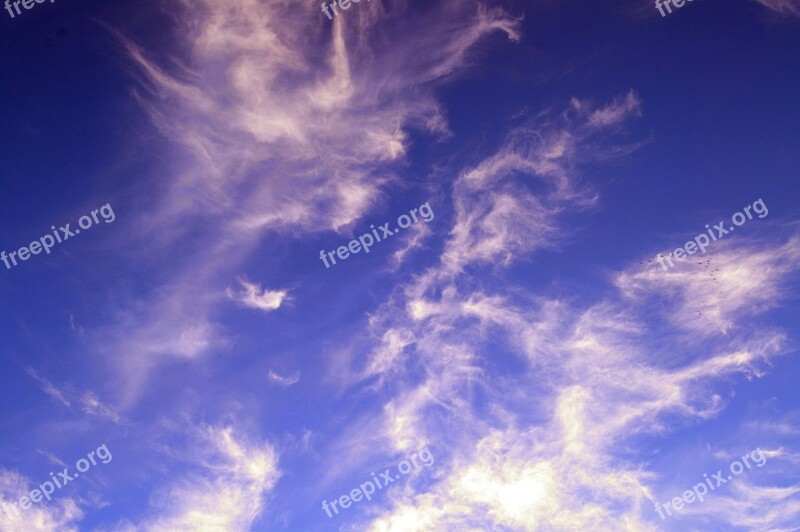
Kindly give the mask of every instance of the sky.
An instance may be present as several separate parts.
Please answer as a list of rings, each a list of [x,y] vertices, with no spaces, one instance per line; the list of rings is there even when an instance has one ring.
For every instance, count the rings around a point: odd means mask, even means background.
[[[4,531],[696,531],[800,531],[800,406],[798,345],[800,230],[800,3],[796,0],[698,0],[660,10],[649,0],[584,1],[554,0],[363,0],[328,16],[318,3],[289,0],[137,0],[133,2],[33,2],[0,10],[0,206],[0,529]]]

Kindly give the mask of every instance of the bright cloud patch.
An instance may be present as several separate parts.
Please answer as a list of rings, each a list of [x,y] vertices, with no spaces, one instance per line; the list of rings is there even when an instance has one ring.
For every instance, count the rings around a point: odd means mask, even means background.
[[[284,290],[274,290],[262,289],[260,285],[239,279],[239,283],[241,288],[238,292],[232,289],[228,289],[227,294],[229,298],[237,301],[247,307],[268,312],[278,309],[287,297],[288,291]]]

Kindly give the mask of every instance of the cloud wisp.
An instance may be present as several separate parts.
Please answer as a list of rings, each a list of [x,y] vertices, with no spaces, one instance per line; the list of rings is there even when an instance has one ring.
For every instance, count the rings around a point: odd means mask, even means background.
[[[353,463],[364,457],[364,447],[345,443],[365,440],[401,452],[426,443],[447,451],[445,471],[432,483],[418,484],[395,495],[388,510],[360,525],[374,531],[505,527],[519,530],[600,528],[656,530],[653,491],[661,492],[658,470],[624,442],[640,437],[658,438],[671,432],[675,418],[697,422],[719,416],[726,406],[721,386],[730,379],[763,377],[772,360],[786,352],[786,333],[770,328],[755,330],[752,321],[772,305],[770,295],[788,282],[796,268],[797,236],[790,236],[778,245],[757,246],[745,239],[728,242],[710,254],[724,272],[709,284],[702,269],[665,273],[632,267],[608,278],[612,292],[584,309],[569,301],[526,294],[524,288],[501,281],[503,269],[539,251],[561,247],[566,229],[558,221],[566,210],[586,211],[598,201],[598,195],[580,179],[581,168],[607,160],[609,152],[624,155],[643,143],[607,144],[641,113],[639,99],[633,91],[598,109],[576,98],[562,115],[516,130],[496,154],[462,174],[451,187],[455,218],[438,265],[419,275],[369,319],[376,345],[365,359],[354,361],[366,392],[382,402],[384,408],[356,423],[342,438],[340,449],[349,449]],[[664,313],[674,318],[653,320],[651,298],[676,298]],[[491,292],[473,276],[476,271],[495,280]],[[703,350],[689,347],[698,334],[705,338]],[[787,520],[775,515],[763,522],[778,526]],[[664,345],[680,345],[680,353],[666,353]],[[715,514],[715,504],[692,510]],[[361,432],[381,426],[381,434]],[[696,320],[694,308],[708,315]],[[762,293],[741,292],[761,286]],[[730,524],[741,521],[728,514]]]

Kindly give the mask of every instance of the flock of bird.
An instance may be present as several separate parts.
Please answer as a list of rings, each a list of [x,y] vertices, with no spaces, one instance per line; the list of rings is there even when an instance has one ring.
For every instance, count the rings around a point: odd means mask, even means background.
[[[709,276],[715,283],[719,284],[718,273],[721,270],[718,268],[712,268],[711,261],[711,257],[707,257],[705,261],[698,261],[697,264],[699,265],[703,265],[703,268],[707,271]],[[674,253],[669,253],[664,256],[674,258]],[[698,316],[702,316],[702,312],[697,311]],[[640,261],[639,264],[643,265],[645,261]],[[651,263],[654,261],[651,259],[646,262]],[[676,258],[676,262],[680,262]]]

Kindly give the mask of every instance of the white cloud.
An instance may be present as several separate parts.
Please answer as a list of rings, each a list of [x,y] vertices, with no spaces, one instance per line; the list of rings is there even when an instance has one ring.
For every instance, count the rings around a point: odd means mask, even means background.
[[[38,373],[31,367],[24,368],[28,374],[40,384],[42,390],[48,395],[62,404],[67,407],[71,406],[70,402],[63,391],[59,389],[46,379],[38,375]]]
[[[112,29],[129,57],[131,75],[139,82],[133,93],[172,150],[169,171],[160,183],[162,193],[132,226],[134,233],[125,237],[132,264],[141,264],[140,257],[178,255],[159,285],[136,301],[121,301],[116,321],[91,336],[96,353],[115,351],[116,388],[126,406],[140,397],[154,368],[170,360],[196,361],[228,344],[212,317],[228,275],[273,234],[294,235],[346,230],[383,199],[384,189],[398,181],[393,162],[403,159],[409,141],[407,131],[411,126],[442,138],[449,134],[446,120],[433,95],[434,86],[470,64],[469,50],[489,34],[501,33],[516,41],[519,23],[502,11],[451,0],[434,5],[425,15],[413,12],[403,0],[393,1],[391,18],[384,5],[368,4],[331,24],[322,24],[317,5],[250,0],[234,4],[220,0],[189,0],[176,7],[176,37],[186,54],[165,65],[155,60],[150,52]],[[237,295],[244,304],[271,311],[284,301],[285,293],[245,289]],[[389,18],[416,19],[414,25],[394,26]],[[187,245],[201,235],[203,247]],[[400,40],[408,44],[402,48],[391,44]],[[376,37],[367,47],[367,34]],[[349,24],[359,25],[358,35]]]
[[[289,376],[283,376],[269,369],[268,376],[269,380],[279,386],[284,387],[288,387],[293,385],[300,381],[300,373],[296,372]]]
[[[788,15],[800,17],[800,1],[796,0],[756,0],[762,5],[774,11],[783,15]]]
[[[667,271],[654,262],[617,276],[616,283],[625,294],[645,298],[657,297],[666,298],[665,317],[682,328],[703,336],[729,332],[741,316],[759,314],[779,304],[784,297],[782,285],[789,273],[793,271],[800,255],[800,237],[789,238],[782,246],[755,244],[737,235],[737,240],[718,241],[706,254],[690,256]]]
[[[461,176],[454,185],[454,201],[457,217],[442,260],[446,271],[455,272],[470,263],[499,261],[505,265],[535,249],[555,246],[562,234],[558,224],[559,215],[568,210],[576,210],[594,205],[598,196],[580,181],[579,166],[586,163],[626,154],[638,145],[601,146],[595,137],[605,129],[620,129],[634,117],[640,116],[640,102],[635,92],[631,91],[623,98],[619,98],[607,106],[596,109],[588,103],[573,98],[570,108],[558,117],[542,114],[535,121],[513,131],[498,152]]]
[[[86,391],[81,398],[82,409],[86,414],[96,415],[108,418],[115,422],[119,422],[121,418],[119,414],[112,408],[104,404],[94,392]]]
[[[456,217],[439,263],[404,286],[369,320],[375,346],[365,359],[352,359],[364,381],[362,391],[382,400],[382,412],[364,415],[340,439],[349,463],[359,464],[377,448],[403,451],[429,442],[437,455],[438,470],[434,480],[409,479],[407,489],[392,496],[383,511],[358,525],[371,530],[602,529],[656,531],[658,518],[650,501],[661,480],[648,462],[652,455],[635,447],[636,435],[657,438],[673,429],[675,420],[698,422],[720,415],[738,377],[753,379],[763,376],[786,348],[785,332],[759,326],[752,320],[776,303],[774,299],[796,267],[796,238],[756,247],[741,238],[718,248],[723,282],[707,285],[702,272],[673,272],[674,277],[634,267],[615,275],[610,290],[600,300],[582,305],[555,298],[535,297],[504,279],[502,267],[523,259],[538,249],[563,245],[562,213],[591,207],[598,197],[579,179],[581,166],[634,150],[640,144],[614,145],[603,138],[603,130],[615,135],[624,130],[625,122],[640,115],[638,97],[630,93],[599,109],[574,98],[570,109],[555,120],[546,118],[513,134],[497,153],[461,175],[452,187]],[[703,329],[680,312],[697,306],[720,311]],[[653,316],[653,300],[675,299],[674,307],[664,306],[665,317]],[[702,333],[703,350],[694,344]]]
[[[48,532],[52,531],[75,532],[79,530],[77,523],[83,518],[84,514],[72,498],[60,494],[49,501],[43,500],[38,503],[32,504],[27,510],[13,504],[18,503],[20,498],[29,496],[31,490],[37,487],[33,485],[18,473],[0,468],[0,528],[5,532],[28,532],[35,531]]]
[[[589,117],[589,126],[600,128],[619,125],[625,123],[631,115],[641,116],[641,101],[636,93],[631,90],[625,96],[616,98],[613,102],[604,108],[593,111]]]
[[[626,529],[655,530],[649,492],[658,483],[655,473],[618,456],[632,451],[626,443],[638,433],[659,434],[667,431],[666,417],[704,419],[718,415],[725,404],[716,388],[722,378],[738,375],[759,377],[767,367],[763,364],[782,352],[782,337],[768,332],[746,341],[731,337],[717,338],[717,353],[695,358],[664,358],[655,346],[662,334],[644,321],[646,311],[623,301],[600,303],[581,313],[569,307],[544,302],[526,309],[505,298],[485,298],[472,293],[460,308],[452,301],[442,306],[452,310],[429,317],[412,335],[418,348],[410,352],[411,364],[422,364],[428,376],[421,385],[405,379],[404,367],[396,365],[392,388],[403,382],[412,389],[396,395],[385,407],[386,440],[402,450],[427,439],[448,459],[436,462],[447,469],[435,486],[418,490],[392,501],[392,508],[369,523],[371,530],[398,530],[412,518],[428,524],[420,529],[488,529],[502,527],[524,530]],[[513,345],[515,357],[528,357],[528,368],[510,373],[498,372],[491,355],[505,350]],[[469,398],[479,392],[484,406],[478,408]],[[471,320],[480,320],[485,326],[471,325]],[[469,356],[472,350],[486,355]],[[693,351],[682,349],[684,357]]]
[[[72,408],[73,403],[79,404],[83,412],[90,415],[94,415],[106,417],[115,422],[119,422],[121,418],[119,414],[111,407],[102,403],[97,395],[93,391],[89,390],[85,391],[82,395],[74,391],[72,387],[66,386],[60,389],[46,379],[42,377],[31,367],[27,367],[26,372],[39,383],[44,392],[68,408]]]
[[[395,269],[400,266],[411,251],[422,247],[424,241],[430,237],[432,232],[427,223],[416,223],[410,227],[410,236],[406,236],[406,240],[404,246],[395,252],[393,256]]]
[[[229,288],[226,292],[229,298],[234,300],[250,308],[261,310],[268,312],[277,310],[287,298],[288,290],[274,290],[262,289],[260,284],[251,283],[243,279],[238,279],[242,290],[236,291]]]
[[[231,427],[206,427],[199,431],[187,452],[187,456],[199,457],[194,472],[182,474],[180,478],[159,489],[148,517],[133,529],[157,532],[162,530],[225,531],[235,532],[251,530],[254,522],[261,516],[265,508],[264,498],[272,489],[280,476],[277,453],[271,445],[247,441],[235,435]]]
[[[736,335],[747,319],[768,308],[796,254],[794,244],[758,254],[737,242],[720,251],[724,287],[712,286],[696,272],[672,272],[657,279],[636,268],[620,273],[602,301],[579,304],[556,298],[536,298],[502,279],[503,268],[565,242],[564,214],[593,208],[599,197],[581,178],[585,166],[630,153],[643,144],[611,142],[642,111],[639,96],[630,90],[603,107],[575,98],[562,114],[547,112],[514,131],[494,154],[459,176],[452,188],[454,222],[438,263],[402,288],[369,321],[376,345],[364,358],[353,358],[365,394],[381,394],[379,413],[364,413],[333,446],[342,459],[322,475],[326,481],[384,449],[401,452],[430,442],[444,454],[433,482],[409,478],[408,489],[390,496],[388,507],[362,524],[373,529],[654,529],[648,498],[658,478],[646,465],[616,453],[632,435],[665,433],[665,415],[697,422],[717,415],[726,406],[720,378],[759,377],[783,349],[784,335],[778,330]],[[112,333],[133,388],[142,388],[148,370],[166,358],[195,360],[223,342],[210,317],[217,301],[211,293],[197,294],[198,286],[219,290],[221,272],[236,268],[271,232],[294,235],[344,230],[365,215],[397,179],[391,164],[404,158],[413,126],[443,138],[449,133],[443,112],[432,96],[434,84],[468,66],[472,49],[484,36],[497,32],[517,41],[520,26],[503,11],[447,0],[430,7],[423,18],[404,19],[408,34],[395,34],[384,3],[363,4],[331,25],[321,23],[317,6],[250,0],[235,5],[221,0],[197,0],[184,3],[187,22],[179,28],[187,53],[186,69],[160,66],[130,40],[122,39],[144,89],[136,92],[156,127],[176,147],[176,173],[168,178],[167,195],[135,225],[145,251],[179,242],[196,228],[213,226],[202,250],[190,252],[163,287],[125,316]],[[144,529],[214,526],[234,530],[245,530],[263,510],[261,496],[273,487],[278,470],[273,450],[259,446],[225,444],[218,430],[209,433],[220,456],[214,466],[175,483],[156,516],[144,520]],[[242,281],[242,290],[228,295],[249,307],[269,311],[279,308],[287,294]],[[673,310],[707,312],[701,322],[680,313],[657,323],[647,320],[649,298],[674,296]],[[406,2],[391,2],[394,16],[414,17]],[[706,334],[702,353],[690,346],[697,334]],[[474,270],[495,282],[490,288],[476,281]],[[254,474],[243,473],[251,460],[261,464]]]

